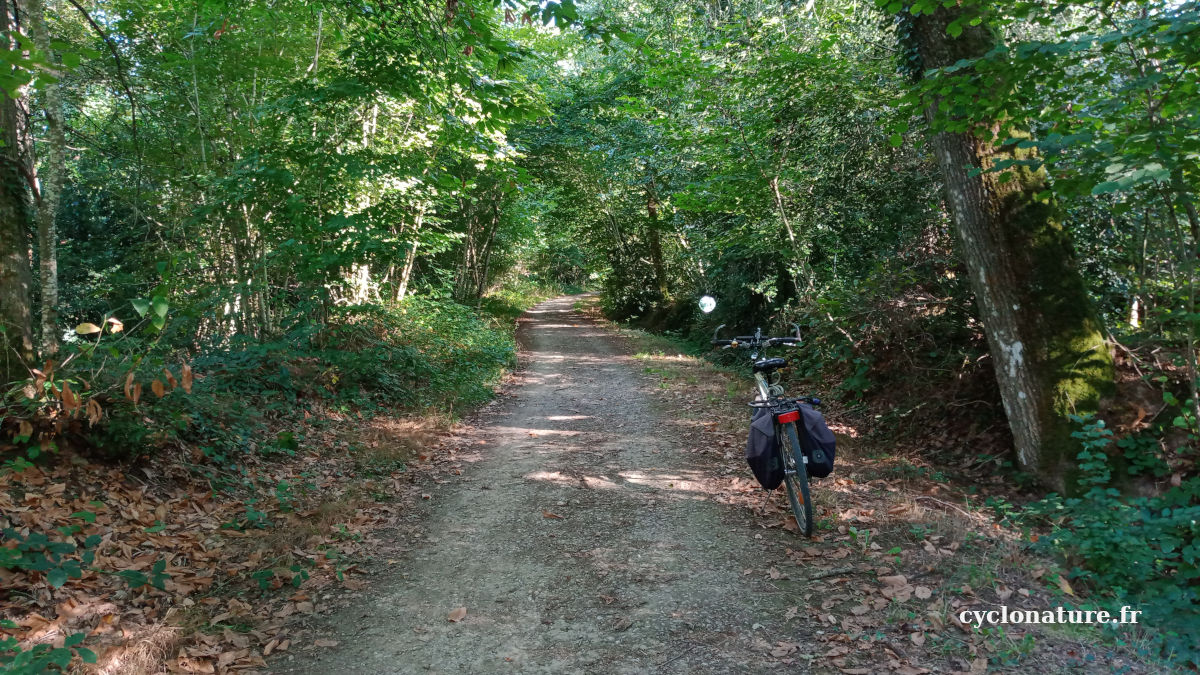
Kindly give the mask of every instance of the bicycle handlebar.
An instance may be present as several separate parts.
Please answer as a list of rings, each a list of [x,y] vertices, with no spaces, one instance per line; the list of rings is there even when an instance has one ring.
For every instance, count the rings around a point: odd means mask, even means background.
[[[797,345],[801,343],[800,337],[772,337],[756,338],[753,336],[740,336],[731,340],[712,339],[711,344],[715,346],[724,346],[767,347],[779,344],[784,345]]]
[[[738,347],[743,346],[755,348],[764,348],[776,345],[797,345],[801,343],[799,325],[792,324],[795,331],[795,336],[784,336],[776,337],[762,336],[760,330],[756,335],[748,336],[738,336],[730,340],[717,339],[717,335],[726,324],[721,324],[714,331],[711,344],[715,346],[732,347]]]

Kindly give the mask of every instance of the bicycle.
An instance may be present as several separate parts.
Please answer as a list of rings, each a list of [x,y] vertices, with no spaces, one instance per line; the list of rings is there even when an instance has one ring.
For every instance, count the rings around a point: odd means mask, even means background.
[[[717,339],[723,324],[714,331],[712,344],[727,349],[745,348],[752,350],[753,372],[758,390],[755,399],[748,406],[757,409],[768,409],[774,418],[776,444],[784,470],[784,482],[799,531],[811,537],[814,525],[807,466],[808,459],[801,447],[796,424],[801,418],[799,403],[806,403],[814,408],[820,405],[820,399],[809,396],[788,398],[779,382],[781,376],[778,371],[788,364],[785,358],[759,358],[759,352],[777,345],[798,346],[801,342],[799,327],[794,324],[796,336],[778,337],[763,336],[759,328],[753,336],[739,336],[729,340]]]

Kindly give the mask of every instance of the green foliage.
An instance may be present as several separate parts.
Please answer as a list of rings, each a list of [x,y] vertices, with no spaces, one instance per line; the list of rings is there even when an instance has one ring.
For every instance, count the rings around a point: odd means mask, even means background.
[[[1078,455],[1080,497],[1066,498],[1054,495],[1027,507],[1021,516],[1028,521],[1048,523],[1050,532],[1038,538],[1035,547],[1061,557],[1070,569],[1070,576],[1092,593],[1089,601],[1110,611],[1129,604],[1145,611],[1145,621],[1154,631],[1151,636],[1166,654],[1183,663],[1200,663],[1200,655],[1194,637],[1200,629],[1200,503],[1200,479],[1192,478],[1155,497],[1126,497],[1111,485],[1113,476],[1109,454],[1113,436],[1100,419],[1075,418],[1082,428],[1073,434],[1082,447]]]
[[[94,548],[100,544],[100,535],[91,535],[80,543],[75,536],[76,532],[65,528],[54,536],[47,533],[35,531],[23,533],[11,527],[2,529],[0,540],[0,567],[9,570],[22,570],[41,573],[52,587],[59,588],[70,579],[79,579],[86,568],[95,560]]]
[[[96,664],[99,658],[93,651],[80,645],[87,636],[83,633],[75,633],[66,638],[62,647],[55,647],[44,643],[35,645],[26,650],[21,649],[15,638],[7,637],[0,641],[0,665],[5,673],[12,675],[40,675],[47,672],[68,672],[73,660],[77,658],[84,664]],[[8,620],[0,621],[0,627],[15,628],[16,624]]]

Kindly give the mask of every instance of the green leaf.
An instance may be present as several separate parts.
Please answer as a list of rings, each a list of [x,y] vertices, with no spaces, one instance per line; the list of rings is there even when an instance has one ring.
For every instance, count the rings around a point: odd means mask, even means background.
[[[73,647],[82,643],[86,637],[85,633],[79,632],[81,633],[75,633],[67,637],[64,641],[64,646],[69,647]]]
[[[87,648],[80,647],[75,651],[84,663],[95,664],[98,662],[98,658],[95,652]]]
[[[118,576],[126,580],[126,581],[130,587],[135,589],[146,585],[149,580],[145,574],[136,570],[123,570],[117,573]]]
[[[150,306],[150,301],[143,299],[132,299],[131,304],[140,317],[144,317],[149,310]]]
[[[69,578],[67,572],[60,568],[55,568],[48,571],[46,575],[47,581],[55,588],[59,588],[63,586]]]
[[[88,335],[101,332],[102,328],[95,324],[89,322],[85,322],[76,326],[75,330],[78,335]]]
[[[165,297],[161,295],[157,295],[152,298],[151,302],[153,311],[158,317],[165,318],[169,306]]]
[[[889,138],[889,145],[892,147],[899,147],[903,145],[903,137],[899,134],[892,134]]]
[[[69,665],[73,655],[70,649],[64,648],[57,648],[50,651],[48,657],[49,661],[54,664],[65,670]]]

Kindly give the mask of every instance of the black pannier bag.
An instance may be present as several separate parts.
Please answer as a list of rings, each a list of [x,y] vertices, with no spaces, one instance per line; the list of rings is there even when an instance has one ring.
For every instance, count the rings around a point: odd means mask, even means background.
[[[796,425],[802,451],[808,459],[807,470],[809,477],[826,477],[833,471],[836,449],[835,437],[826,424],[824,417],[810,406],[800,405],[801,418]]]
[[[767,490],[774,490],[782,483],[785,474],[778,450],[778,440],[775,433],[774,416],[768,408],[756,408],[752,418],[746,449],[746,459],[758,482]]]

